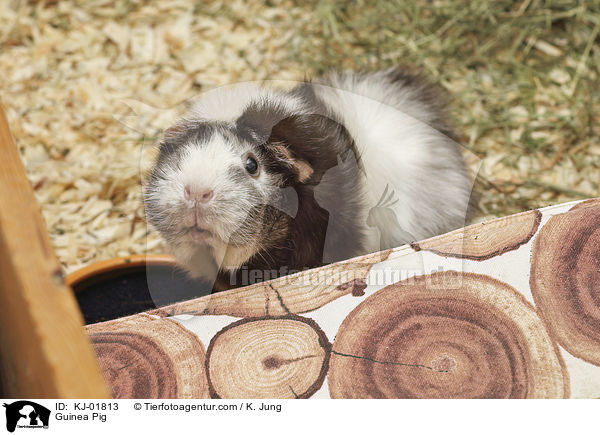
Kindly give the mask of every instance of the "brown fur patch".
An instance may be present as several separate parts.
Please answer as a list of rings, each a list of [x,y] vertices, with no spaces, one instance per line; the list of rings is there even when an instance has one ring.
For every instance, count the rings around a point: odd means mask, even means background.
[[[311,177],[314,172],[314,170],[310,164],[304,160],[298,159],[294,157],[286,146],[282,144],[276,144],[275,149],[279,156],[281,160],[285,161],[295,172],[297,176],[297,180],[300,182],[305,182]]]

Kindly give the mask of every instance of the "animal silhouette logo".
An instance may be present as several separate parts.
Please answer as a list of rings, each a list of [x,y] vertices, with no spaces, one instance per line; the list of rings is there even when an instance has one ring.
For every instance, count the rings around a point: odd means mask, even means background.
[[[409,232],[403,229],[400,224],[397,216],[393,208],[399,201],[394,190],[390,189],[387,184],[376,205],[370,209],[367,221],[368,227],[375,227],[379,230],[380,238],[380,249],[383,250],[417,240],[417,238]]]
[[[14,432],[16,428],[48,428],[51,411],[43,406],[31,401],[21,400],[8,404],[4,404],[6,416],[6,427],[9,432]]]

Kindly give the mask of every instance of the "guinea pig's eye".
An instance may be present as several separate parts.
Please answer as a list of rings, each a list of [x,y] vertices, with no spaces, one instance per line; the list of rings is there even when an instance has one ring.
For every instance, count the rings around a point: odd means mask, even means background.
[[[258,176],[259,172],[259,165],[256,159],[253,155],[248,155],[246,158],[245,164],[245,168],[247,172],[251,175],[255,177]]]

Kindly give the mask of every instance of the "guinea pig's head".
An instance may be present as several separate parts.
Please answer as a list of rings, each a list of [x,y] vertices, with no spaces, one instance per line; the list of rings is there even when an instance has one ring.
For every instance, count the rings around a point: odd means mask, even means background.
[[[262,110],[247,111],[246,115],[230,123],[193,119],[185,119],[168,129],[160,146],[158,158],[146,185],[144,195],[148,221],[161,233],[180,262],[187,266],[197,251],[209,252],[221,269],[236,269],[252,257],[284,239],[298,203],[296,186],[309,182],[314,172],[310,162],[294,153],[284,134],[278,134],[279,128],[286,129],[286,122],[281,114],[273,116]],[[192,271],[193,275],[203,276],[201,271]]]

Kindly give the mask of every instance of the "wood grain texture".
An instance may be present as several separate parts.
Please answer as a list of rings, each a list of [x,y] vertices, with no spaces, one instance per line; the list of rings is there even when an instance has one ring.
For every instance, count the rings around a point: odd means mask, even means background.
[[[537,210],[527,212],[496,219],[489,222],[484,222],[453,231],[449,233],[411,244],[416,251],[424,250],[432,252],[445,257],[453,257],[481,261],[515,250],[530,240],[538,229],[541,219],[541,213]]]
[[[175,304],[148,312],[162,317],[182,314],[203,315],[228,315],[236,317],[248,317],[281,316],[293,313],[299,314],[317,309],[340,297],[350,294],[360,296],[366,278],[372,266],[387,259],[392,251],[386,250],[341,262],[268,281]]]
[[[541,229],[533,244],[530,279],[530,286],[536,305],[549,328],[556,336],[560,344],[570,353],[588,362],[600,366],[600,201],[582,202],[567,213],[553,216]]]
[[[208,374],[211,394],[212,398],[308,398],[323,385],[327,370],[331,346],[325,334],[313,320],[295,315],[289,315],[281,318],[247,318],[229,325],[217,333],[212,339],[207,352],[206,370]]]
[[[174,320],[153,318],[145,313],[121,319],[87,326],[87,329],[106,381],[111,389],[113,398],[209,398],[208,385],[204,368],[206,355],[204,347],[196,335]]]
[[[569,382],[567,373],[557,347],[533,308],[522,295],[508,285],[485,275],[454,272],[442,272],[393,284],[373,294],[356,307],[343,322],[333,344],[328,380],[330,393],[333,398],[561,398],[569,395]]]
[[[84,333],[82,318],[70,288],[64,282],[59,263],[55,256],[38,206],[17,149],[13,142],[4,113],[0,107],[0,317],[2,324],[0,328],[0,350],[2,383],[5,395],[17,397],[42,398],[108,398],[108,394],[91,347]]]
[[[594,198],[592,199],[585,200],[581,202],[580,202],[571,208],[570,211],[581,209],[581,208],[594,207],[600,206],[600,198]]]

